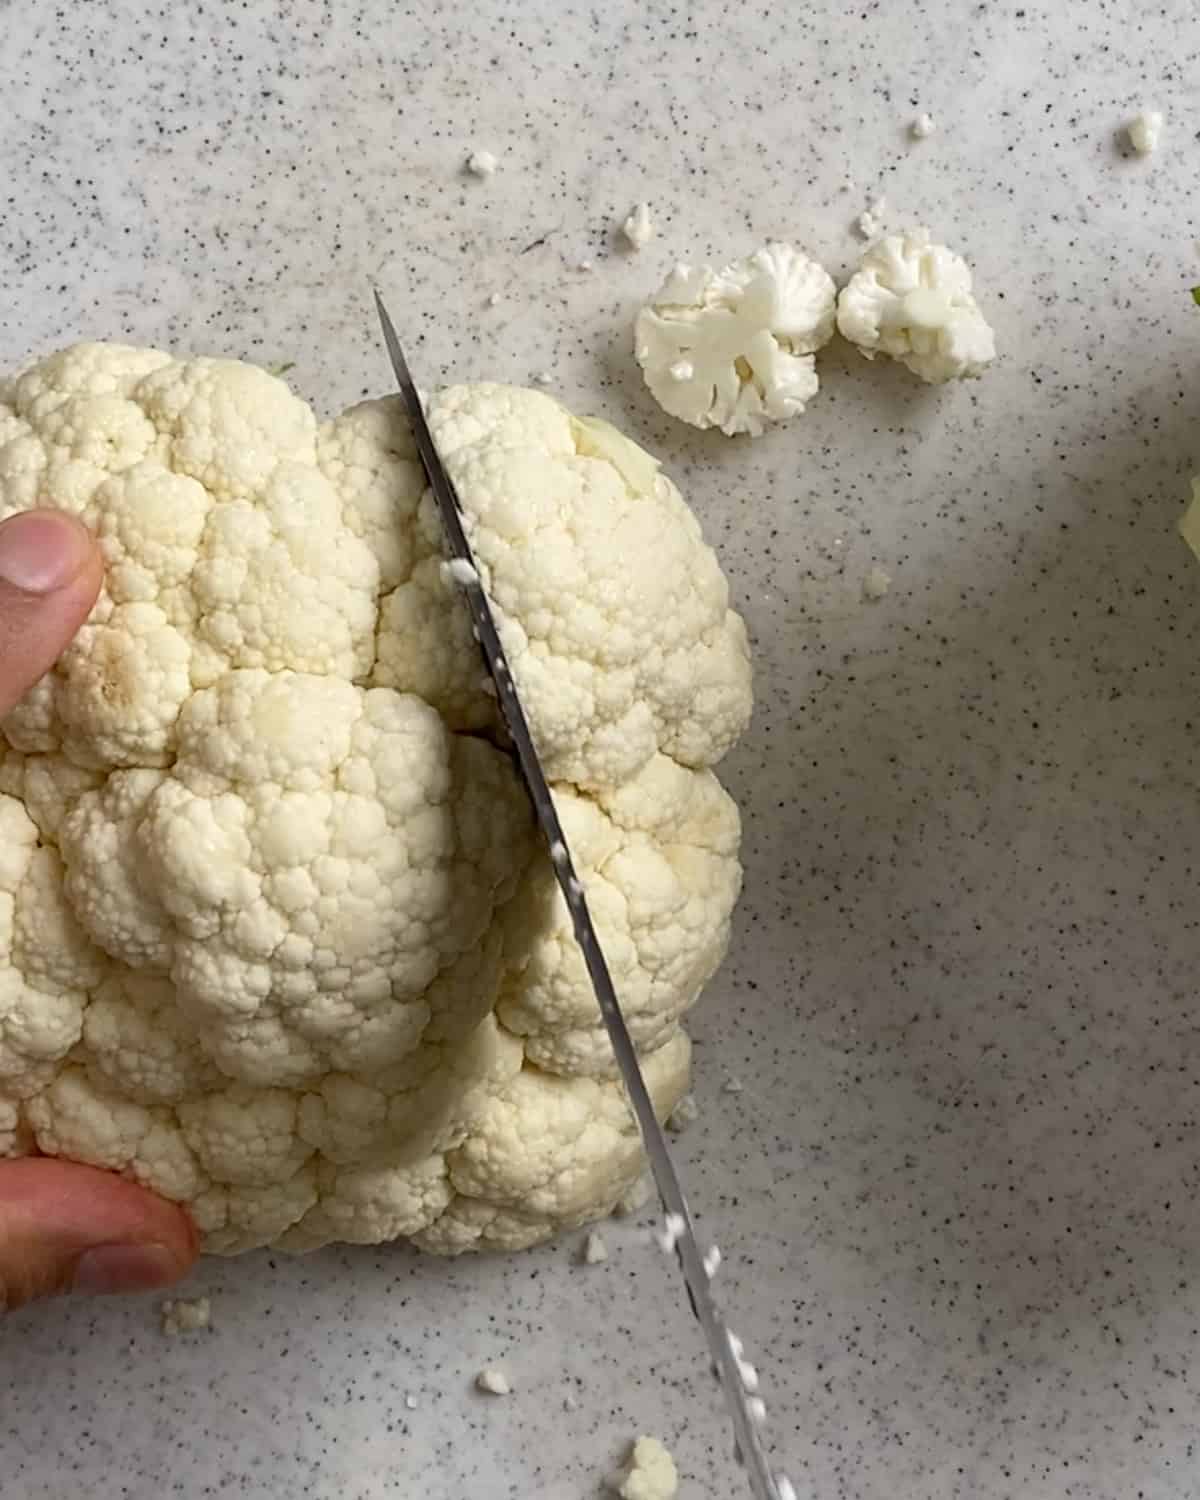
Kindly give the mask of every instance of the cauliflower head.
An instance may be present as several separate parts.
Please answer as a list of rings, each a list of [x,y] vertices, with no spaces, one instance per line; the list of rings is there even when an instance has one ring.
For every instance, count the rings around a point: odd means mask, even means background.
[[[210,1252],[410,1238],[436,1252],[523,1247],[609,1212],[639,1175],[642,1152],[560,897],[488,693],[463,602],[442,573],[439,523],[398,400],[367,401],[325,424],[275,376],[241,363],[93,343],[64,350],[0,385],[0,517],[45,504],[75,512],[97,535],[107,564],[102,595],[77,641],[0,726],[0,1155],[57,1154],[116,1170],[190,1208]],[[659,1110],[665,1117],[687,1088],[690,1046],[680,1022],[721,960],[740,883],[738,813],[710,770],[737,738],[751,710],[747,636],[693,515],[651,458],[606,424],[578,420],[544,393],[480,385],[446,390],[430,401],[430,420],[463,501],[477,555]]]
[[[933,243],[928,230],[919,229],[886,237],[867,251],[860,266],[837,298],[837,323],[840,333],[870,359],[881,353],[897,360],[927,383],[936,384],[979,376],[995,357],[995,338],[973,295],[971,272],[963,259],[944,246]]]
[[[772,242],[749,257],[719,270],[680,264],[638,316],[635,327],[635,352],[649,390],[668,413],[701,429],[716,427],[728,435],[760,435],[769,427],[801,414],[819,389],[813,355],[833,338],[837,290],[827,271],[794,246]]]

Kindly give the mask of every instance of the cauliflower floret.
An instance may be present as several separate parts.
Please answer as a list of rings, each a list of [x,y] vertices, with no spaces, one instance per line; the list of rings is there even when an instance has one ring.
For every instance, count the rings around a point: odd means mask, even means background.
[[[932,384],[979,376],[995,356],[995,339],[972,294],[972,276],[964,260],[946,248],[932,243],[928,229],[888,236],[866,252],[860,267],[838,297],[837,322],[840,333],[870,359],[881,353],[898,360],[921,379]]]
[[[673,1500],[678,1491],[678,1472],[671,1454],[659,1439],[648,1435],[636,1438],[624,1467],[609,1479],[607,1487],[623,1500]]]
[[[834,281],[820,265],[792,245],[772,242],[749,257],[721,270],[679,264],[649,304],[640,311],[635,326],[636,356],[649,389],[667,412],[699,428],[717,427],[727,434],[760,435],[768,426],[798,416],[819,389],[813,354],[829,341],[834,332],[836,297]]]
[[[105,587],[78,641],[0,726],[0,1157],[40,1150],[113,1169],[188,1207],[210,1253],[409,1238],[437,1252],[521,1248],[610,1213],[640,1174],[643,1153],[524,793],[502,735],[459,591],[443,577],[441,528],[397,400],[362,403],[323,427],[281,381],[246,365],[82,344],[0,386],[0,517],[47,502],[72,508],[97,534],[106,562]],[[429,416],[463,498],[466,521],[622,993],[656,1107],[665,1119],[688,1088],[689,1044],[680,1022],[722,957],[740,881],[737,813],[711,773],[751,711],[747,634],[694,518],[653,459],[604,423],[577,419],[543,394],[485,385],[433,396]]]

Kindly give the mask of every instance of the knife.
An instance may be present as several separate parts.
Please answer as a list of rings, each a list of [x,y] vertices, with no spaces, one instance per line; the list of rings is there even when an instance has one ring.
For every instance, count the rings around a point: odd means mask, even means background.
[[[420,398],[388,312],[377,289],[374,298],[387,349],[425,473],[439,510],[451,558],[461,565],[451,572],[466,598],[475,631],[566,904],[667,1219],[663,1247],[676,1252],[692,1310],[701,1325],[731,1414],[738,1460],[745,1465],[755,1500],[794,1500],[795,1491],[785,1476],[772,1474],[759,1430],[763,1415],[762,1403],[747,1386],[757,1387],[757,1377],[742,1357],[740,1344],[722,1320],[711,1293],[710,1278],[697,1242],[688,1204],[652,1103],[572,858],[463,525],[458,492],[439,458]]]

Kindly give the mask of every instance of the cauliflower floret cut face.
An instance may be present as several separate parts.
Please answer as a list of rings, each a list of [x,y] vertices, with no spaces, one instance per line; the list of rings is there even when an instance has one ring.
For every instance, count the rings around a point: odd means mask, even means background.
[[[520,1248],[607,1215],[641,1173],[642,1149],[525,795],[487,694],[464,602],[443,571],[440,525],[398,401],[365,402],[324,425],[279,379],[247,365],[93,343],[63,351],[0,386],[0,517],[44,503],[70,507],[96,534],[107,566],[101,597],[75,644],[0,726],[0,1157],[43,1151],[114,1169],[189,1208],[209,1253],[408,1238],[437,1253]],[[740,883],[738,814],[710,770],[742,732],[751,708],[746,632],[694,517],[652,458],[605,423],[576,418],[543,393],[480,385],[433,395],[429,418],[456,482],[506,647],[621,986],[655,1106],[665,1119],[688,1088],[690,1047],[681,1021],[723,956]]]
[[[755,436],[802,413],[819,388],[813,356],[834,333],[836,296],[833,280],[821,266],[793,245],[775,242],[720,270],[679,265],[638,316],[635,327],[635,353],[649,389],[667,412],[701,429],[715,427],[729,435],[744,433]]]
[[[837,318],[839,332],[870,359],[881,353],[897,360],[927,383],[939,384],[958,379],[979,377],[995,357],[995,338],[973,295],[971,273],[962,257],[933,242],[926,228],[889,236],[871,248],[838,299]]]

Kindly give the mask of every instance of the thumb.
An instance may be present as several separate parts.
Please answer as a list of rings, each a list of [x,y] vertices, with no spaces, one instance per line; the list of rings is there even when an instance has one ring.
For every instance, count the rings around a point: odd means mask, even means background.
[[[20,513],[0,523],[0,718],[8,712],[33,684],[49,670],[85,620],[96,599],[103,571],[99,551],[84,525],[64,512],[40,510]]]
[[[197,1255],[196,1234],[185,1212],[133,1183],[98,1169],[50,1158],[31,1158],[0,1162],[0,1314],[34,1299],[70,1291],[92,1294],[145,1291],[170,1285],[188,1270]]]

